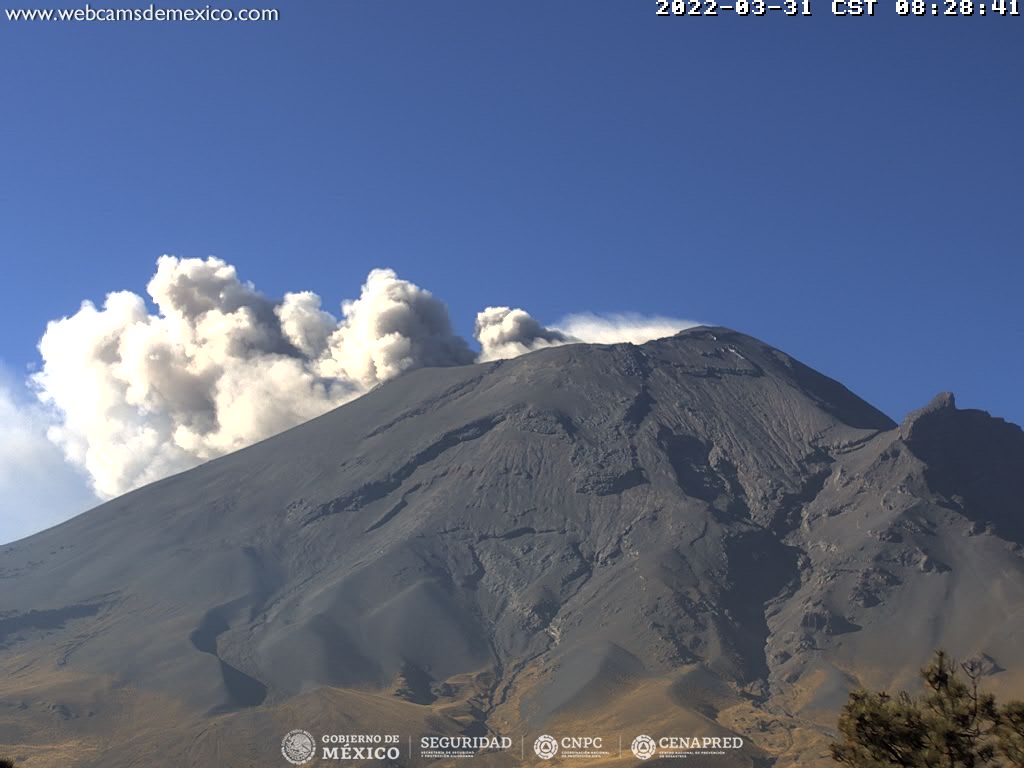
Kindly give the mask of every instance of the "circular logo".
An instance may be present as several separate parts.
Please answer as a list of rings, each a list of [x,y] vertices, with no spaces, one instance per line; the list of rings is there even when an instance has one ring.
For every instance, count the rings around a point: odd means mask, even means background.
[[[309,732],[299,729],[294,729],[286,734],[282,742],[281,751],[284,758],[293,765],[300,765],[310,761],[316,754],[316,743],[314,737]]]
[[[538,757],[545,760],[553,758],[557,754],[559,746],[557,740],[553,737],[549,735],[543,735],[536,739],[533,748]]]
[[[632,741],[631,748],[632,753],[640,760],[647,760],[654,756],[656,752],[656,743],[654,739],[647,735],[639,735]]]

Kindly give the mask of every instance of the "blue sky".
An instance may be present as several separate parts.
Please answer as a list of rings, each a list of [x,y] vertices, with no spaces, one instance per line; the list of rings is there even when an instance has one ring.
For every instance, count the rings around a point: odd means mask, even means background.
[[[1024,273],[1021,255],[1023,18],[897,18],[892,5],[880,5],[874,18],[836,18],[817,0],[812,18],[657,18],[654,1],[488,3],[328,0],[274,0],[283,20],[266,24],[14,24],[0,20],[0,152],[1,362],[15,381],[39,358],[35,347],[47,323],[116,288],[142,292],[159,255],[220,256],[267,294],[314,289],[336,313],[339,300],[355,297],[370,268],[387,265],[446,301],[458,332],[470,336],[475,312],[493,303],[521,306],[546,323],[573,312],[631,311],[709,320],[758,336],[838,379],[897,419],[942,389],[954,390],[960,402],[1024,423],[1020,393]]]

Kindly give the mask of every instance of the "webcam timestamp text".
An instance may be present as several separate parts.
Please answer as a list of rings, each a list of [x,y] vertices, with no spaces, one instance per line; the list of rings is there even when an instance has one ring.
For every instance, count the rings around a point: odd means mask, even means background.
[[[656,15],[665,17],[710,16],[733,14],[741,16],[763,16],[767,15],[812,16],[812,0],[656,0]],[[1020,0],[914,0],[895,0],[894,6],[897,15],[904,17],[946,16],[979,17],[1020,16]],[[879,0],[824,0],[833,16],[871,16],[880,15]]]

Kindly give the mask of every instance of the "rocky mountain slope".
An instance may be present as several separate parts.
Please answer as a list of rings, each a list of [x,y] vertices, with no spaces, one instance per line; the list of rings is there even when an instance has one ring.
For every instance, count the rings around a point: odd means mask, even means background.
[[[608,742],[638,734],[741,735],[745,746],[707,762],[716,765],[823,765],[830,726],[850,686],[910,686],[934,647],[983,661],[989,690],[1024,697],[1024,432],[981,411],[963,411],[945,394],[898,425],[838,384],[755,339],[723,328],[699,328],[641,346],[565,346],[491,364],[415,371],[290,432],[109,502],[58,527],[0,549],[0,750],[32,766],[281,766],[280,736],[298,726],[314,733],[507,734],[526,748],[477,758],[484,765],[540,764],[528,747],[538,733],[601,732]],[[618,743],[603,763],[638,764]],[[427,762],[403,753],[402,765]]]

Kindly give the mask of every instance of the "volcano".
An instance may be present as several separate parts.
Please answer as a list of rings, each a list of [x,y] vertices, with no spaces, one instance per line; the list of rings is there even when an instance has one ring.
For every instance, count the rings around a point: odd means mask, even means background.
[[[416,370],[289,432],[110,501],[55,528],[0,548],[0,752],[29,768],[52,766],[284,766],[281,737],[296,728],[313,734],[395,734],[398,756],[355,755],[354,763],[424,765],[456,762],[422,753],[421,736],[453,737],[514,746],[477,755],[479,764],[505,766],[574,762],[563,754],[546,759],[532,749],[536,738],[600,739],[604,749],[587,763],[637,765],[633,737],[715,739],[729,746],[698,765],[825,765],[834,720],[851,687],[910,687],[935,648],[982,662],[986,690],[1020,697],[1024,686],[1024,431],[981,411],[960,410],[946,393],[898,424],[839,384],[764,343],[725,328],[701,327],[642,345],[568,345],[488,364]],[[659,752],[644,765],[676,763]],[[311,765],[338,764],[318,751]]]

